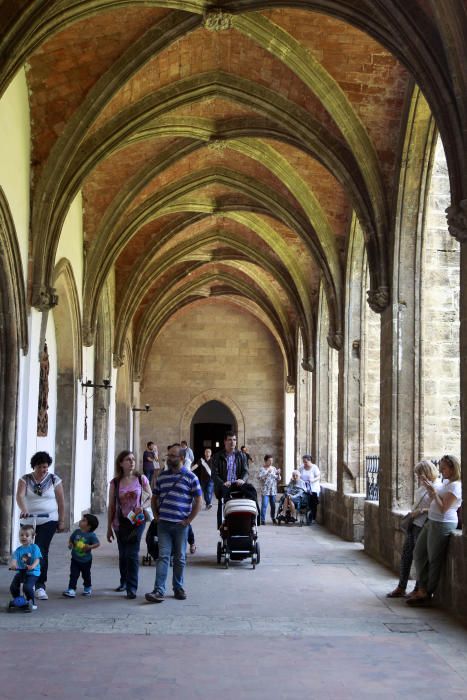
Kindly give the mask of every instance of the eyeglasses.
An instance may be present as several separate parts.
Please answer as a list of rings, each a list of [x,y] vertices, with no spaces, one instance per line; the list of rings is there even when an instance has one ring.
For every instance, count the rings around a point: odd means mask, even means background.
[[[42,488],[41,484],[35,484],[33,488],[33,492],[35,495],[42,496]]]

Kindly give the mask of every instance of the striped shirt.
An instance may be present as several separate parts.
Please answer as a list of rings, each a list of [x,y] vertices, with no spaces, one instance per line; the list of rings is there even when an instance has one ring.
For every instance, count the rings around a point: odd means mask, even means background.
[[[191,512],[193,498],[202,495],[199,481],[196,475],[184,466],[179,472],[173,472],[167,469],[160,473],[153,494],[159,498],[159,516],[160,520],[172,522],[180,522],[189,516]]]

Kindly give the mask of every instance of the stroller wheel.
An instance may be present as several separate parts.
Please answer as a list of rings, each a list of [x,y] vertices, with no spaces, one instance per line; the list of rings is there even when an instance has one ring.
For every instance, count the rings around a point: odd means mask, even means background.
[[[217,564],[220,564],[222,559],[222,543],[220,542],[218,542],[217,547]]]
[[[260,545],[258,541],[255,543],[256,557],[256,563],[259,564],[260,562]]]

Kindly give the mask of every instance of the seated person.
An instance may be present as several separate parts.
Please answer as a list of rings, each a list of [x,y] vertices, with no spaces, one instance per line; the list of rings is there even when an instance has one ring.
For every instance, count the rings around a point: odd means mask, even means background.
[[[307,496],[305,483],[301,478],[299,470],[294,470],[292,473],[291,479],[286,488],[286,492],[283,498],[283,507],[290,510],[290,513],[293,518],[296,518],[296,514],[301,508],[307,504]]]

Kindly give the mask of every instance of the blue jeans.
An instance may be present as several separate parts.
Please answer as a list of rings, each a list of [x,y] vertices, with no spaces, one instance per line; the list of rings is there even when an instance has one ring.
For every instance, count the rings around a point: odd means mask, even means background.
[[[183,526],[177,523],[162,520],[158,522],[158,529],[159,557],[157,561],[155,585],[154,590],[164,595],[165,591],[170,559],[173,554],[173,575],[172,582],[173,590],[176,591],[183,588],[183,577],[186,559],[186,553],[187,539],[189,526]]]
[[[265,523],[268,503],[270,503],[270,508],[271,518],[274,519],[275,517],[275,513],[276,495],[262,495],[261,510],[261,524]]]
[[[206,506],[211,505],[212,497],[213,493],[214,483],[212,479],[211,479],[204,485],[203,490],[203,494]]]
[[[126,587],[127,592],[136,593],[138,586],[139,558],[140,542],[145,529],[143,525],[136,529],[137,537],[135,542],[129,544],[123,542],[117,529],[116,536],[118,546],[119,556],[120,584]]]

